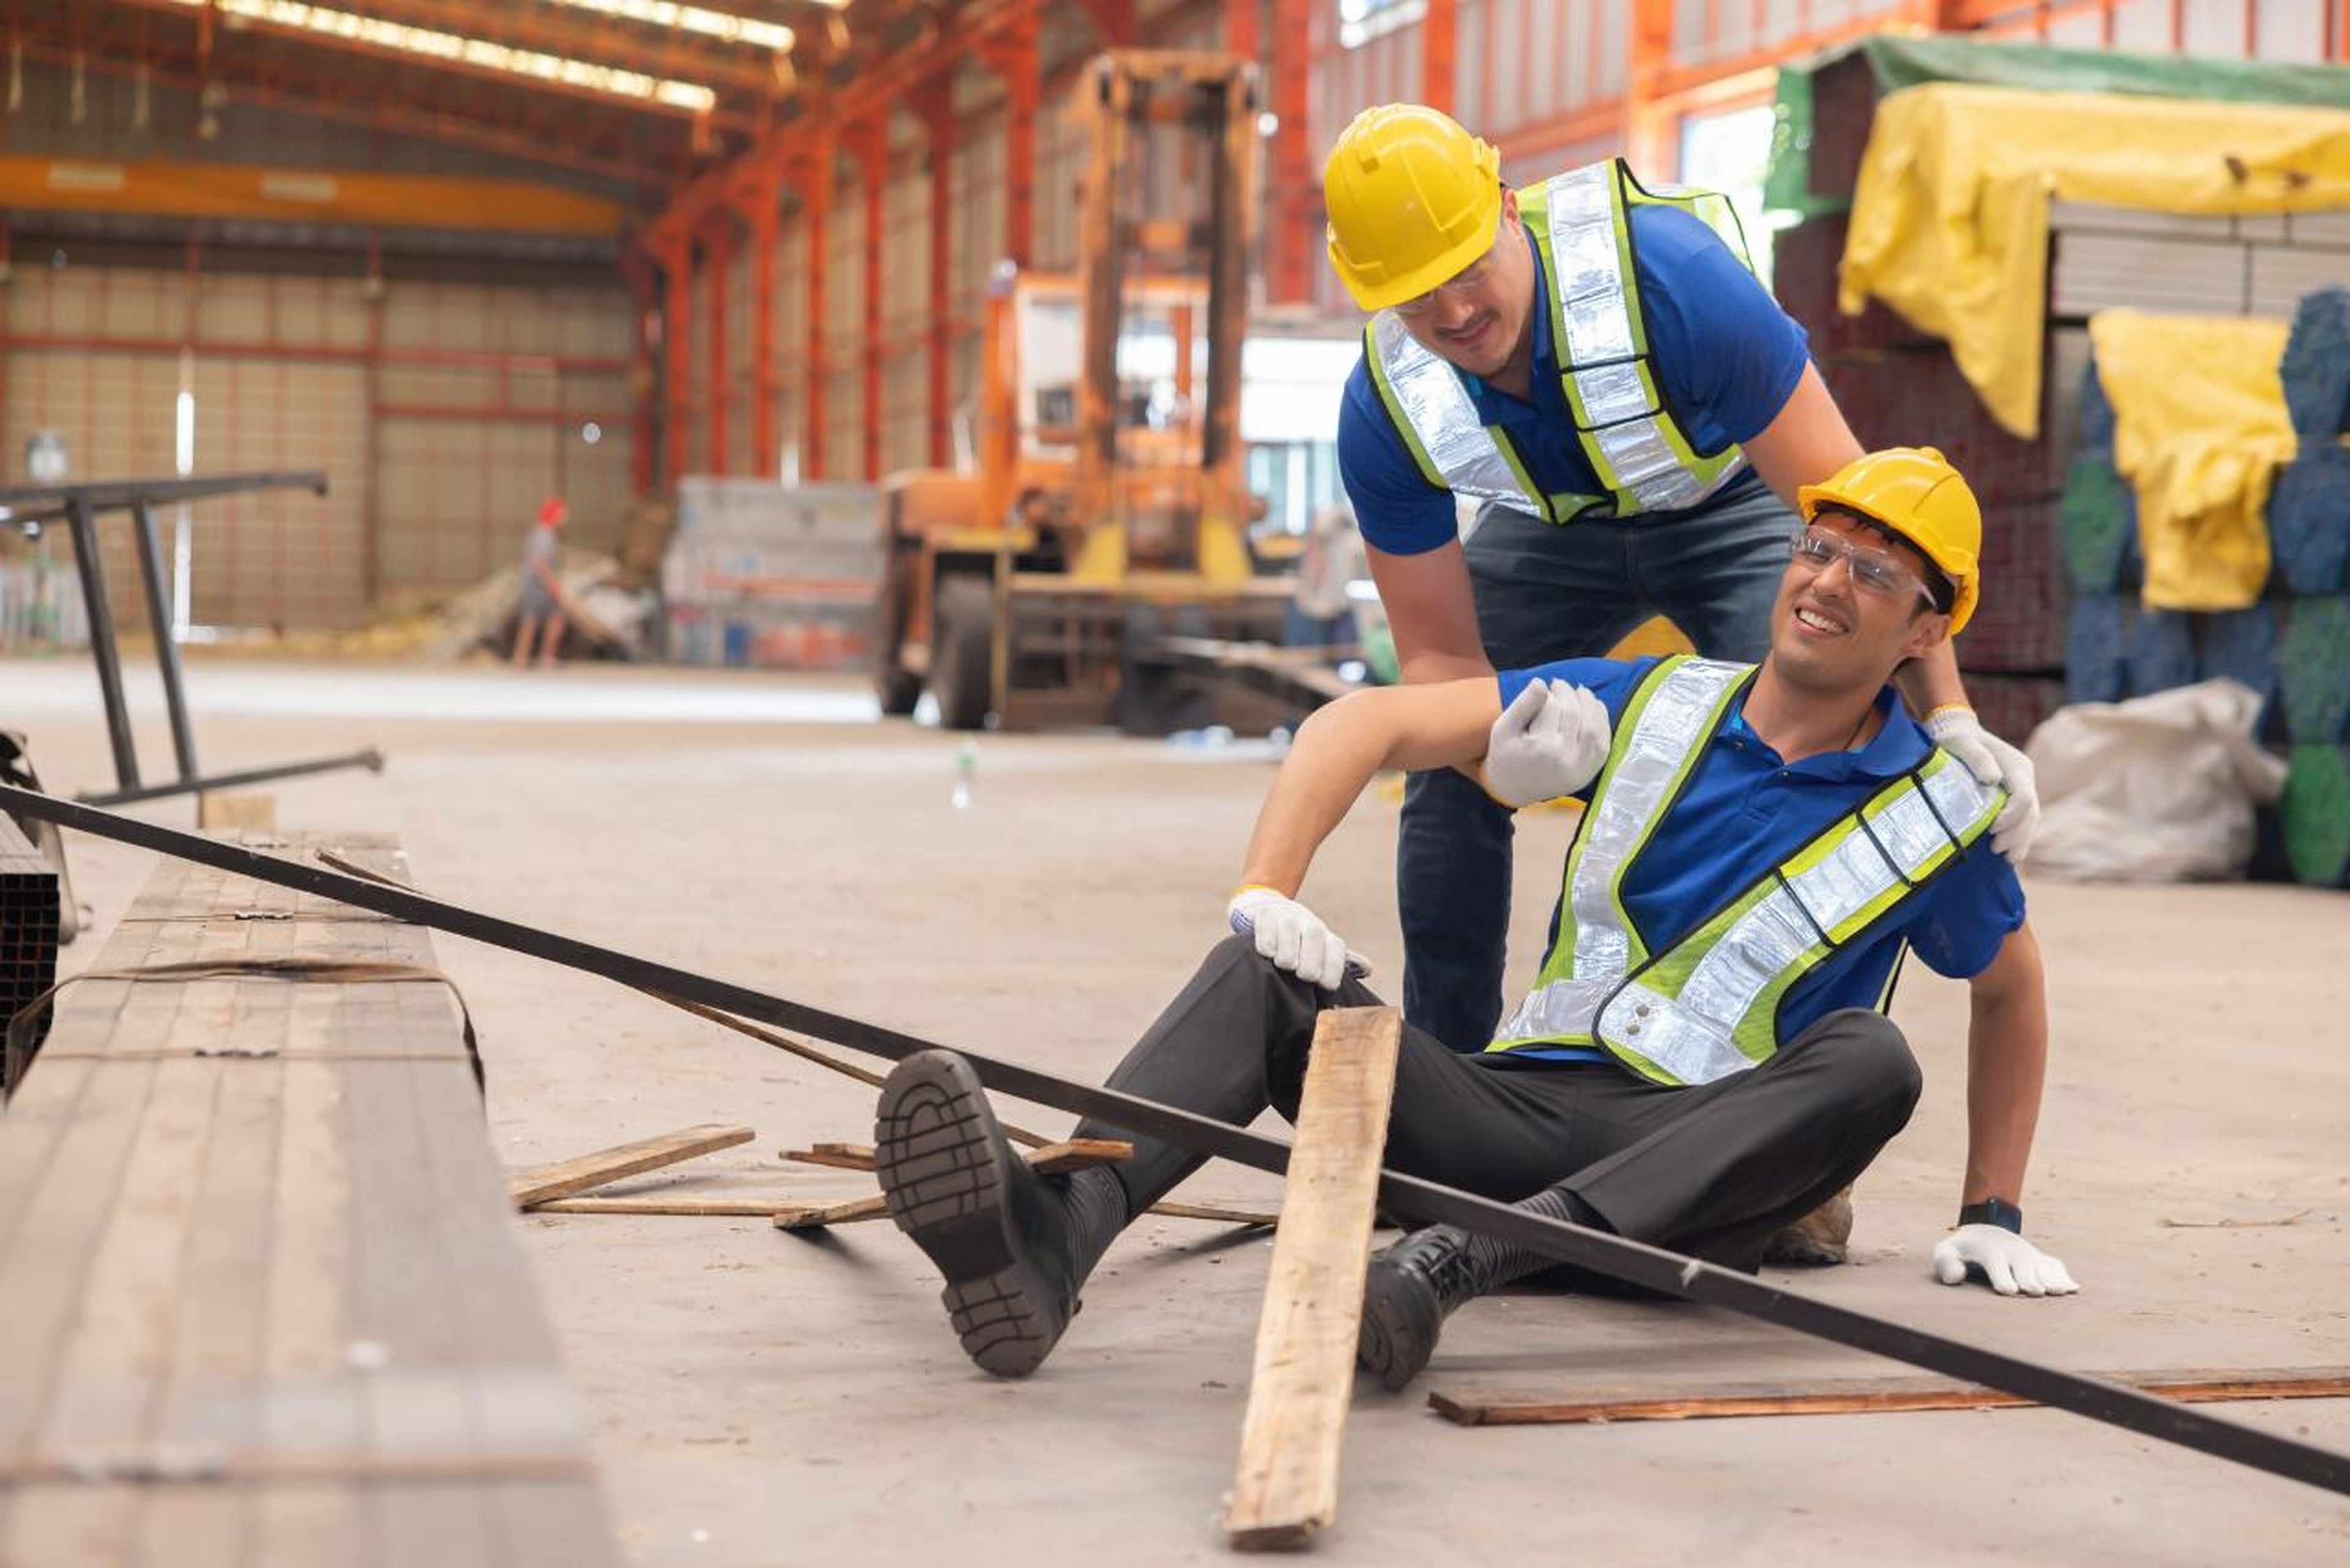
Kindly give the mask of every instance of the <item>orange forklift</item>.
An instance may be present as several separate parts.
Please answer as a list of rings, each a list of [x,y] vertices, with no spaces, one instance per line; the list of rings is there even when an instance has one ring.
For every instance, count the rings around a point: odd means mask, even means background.
[[[1256,91],[1253,68],[1230,56],[1191,52],[1118,49],[1097,57],[1080,77],[1078,108],[1090,149],[1081,182],[1076,273],[1000,272],[987,302],[974,472],[910,471],[886,480],[875,679],[884,712],[910,714],[927,688],[946,727],[1023,729],[1113,722],[1143,733],[1171,727],[1173,709],[1151,691],[1166,668],[1149,657],[1158,640],[1277,641],[1287,582],[1256,575],[1246,535],[1251,512],[1239,436],[1241,354],[1256,198]]]

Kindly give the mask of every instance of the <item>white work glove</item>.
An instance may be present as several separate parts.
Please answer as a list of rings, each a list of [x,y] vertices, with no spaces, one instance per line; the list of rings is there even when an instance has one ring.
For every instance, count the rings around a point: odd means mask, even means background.
[[[1957,1285],[1968,1279],[1970,1264],[1977,1267],[1992,1290],[2002,1295],[2066,1295],[2080,1289],[2059,1259],[2043,1251],[2020,1235],[1992,1223],[1972,1223],[1960,1226],[1936,1243],[1931,1259],[1936,1277],[1945,1285]]]
[[[1992,826],[1991,836],[1994,850],[2016,865],[2025,858],[2040,814],[2033,765],[2022,752],[1983,729],[1973,709],[1952,704],[1932,711],[1923,724],[1928,735],[1967,767],[1980,784],[2004,787],[2010,798]]]
[[[1518,807],[1575,793],[1591,782],[1607,760],[1611,742],[1610,720],[1605,705],[1589,691],[1555,679],[1530,681],[1493,722],[1479,775],[1487,793],[1503,805]]]
[[[1358,974],[1367,974],[1369,966],[1360,956],[1350,952],[1342,940],[1306,907],[1270,888],[1251,885],[1239,889],[1228,905],[1228,923],[1233,933],[1253,937],[1256,951],[1279,968],[1325,990],[1334,990],[1345,980],[1350,963]]]

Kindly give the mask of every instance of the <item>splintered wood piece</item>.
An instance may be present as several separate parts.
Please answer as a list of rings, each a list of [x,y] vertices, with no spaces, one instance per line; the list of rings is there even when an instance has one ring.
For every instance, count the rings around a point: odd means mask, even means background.
[[[773,1222],[776,1229],[794,1231],[827,1228],[834,1225],[869,1220],[888,1217],[887,1198],[878,1194],[871,1197],[824,1205],[796,1205],[781,1207],[773,1210]]]
[[[1221,1206],[1162,1201],[1150,1207],[1146,1212],[1164,1217],[1204,1220],[1253,1228],[1274,1229],[1280,1223],[1278,1213],[1242,1210]]]
[[[1123,1140],[1075,1138],[1038,1147],[1026,1156],[1032,1169],[1038,1174],[1055,1174],[1125,1161],[1133,1156],[1133,1144]]]
[[[781,1152],[781,1158],[786,1160],[837,1168],[867,1171],[875,1170],[875,1150],[873,1145],[834,1142],[819,1142],[806,1149],[787,1149]]]
[[[277,826],[274,794],[256,791],[207,791],[198,794],[198,828],[207,832],[235,829],[250,829],[276,833]]]
[[[750,1127],[705,1123],[681,1131],[508,1173],[509,1196],[517,1208],[527,1209],[549,1199],[570,1197],[610,1182],[751,1140],[754,1135]]]
[[[1225,1522],[1230,1544],[1237,1550],[1292,1550],[1305,1547],[1336,1516],[1343,1424],[1351,1398],[1365,1274],[1370,1253],[1376,1196],[1402,1021],[1394,1008],[1348,1008],[1321,1013],[1305,1074],[1285,1182],[1283,1219],[1274,1242],[1234,1483]]]
[[[1721,1386],[1701,1394],[1662,1396],[1623,1388],[1594,1390],[1572,1400],[1487,1393],[1434,1393],[1429,1404],[1447,1418],[1463,1426],[1563,1424],[1741,1417],[1906,1412],[2032,1407],[2039,1403],[2019,1396],[1946,1379],[1890,1377],[1824,1381],[1806,1385],[1781,1382]],[[2302,1368],[2175,1369],[2104,1374],[2107,1380],[2183,1403],[2350,1397],[2350,1366],[2331,1366]]]
[[[588,1214],[693,1217],[771,1217],[785,1205],[776,1199],[696,1199],[580,1197],[548,1200],[533,1206],[530,1214]]]

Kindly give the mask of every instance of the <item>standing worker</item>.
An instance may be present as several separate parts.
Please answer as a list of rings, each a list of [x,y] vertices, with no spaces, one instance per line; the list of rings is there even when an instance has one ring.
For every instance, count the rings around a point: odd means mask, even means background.
[[[521,596],[512,663],[518,670],[529,665],[534,639],[545,628],[537,662],[543,668],[553,668],[567,624],[556,567],[560,530],[567,518],[567,506],[561,497],[549,496],[541,503],[536,525],[525,540]]]
[[[1604,653],[1653,613],[1670,617],[1704,657],[1752,661],[1766,651],[1769,612],[1799,525],[1794,512],[1799,487],[1824,482],[1861,451],[1807,353],[1806,337],[1752,274],[1726,200],[1677,187],[1645,191],[1617,159],[1581,167],[1518,192],[1503,186],[1497,150],[1432,108],[1390,104],[1364,110],[1339,138],[1324,170],[1330,263],[1370,322],[1341,407],[1337,454],[1408,684],[1436,682]],[[1464,773],[1443,769],[1409,776],[1398,842],[1406,1017],[1457,1052],[1482,1049],[1499,1018],[1510,888],[1511,815]],[[1979,725],[1946,641],[1904,667],[1898,683],[1929,736],[2010,800],[1991,834],[1999,853],[2020,859],[2038,813],[2030,763]],[[1478,504],[1478,521],[1465,544],[1457,535],[1455,497]]]

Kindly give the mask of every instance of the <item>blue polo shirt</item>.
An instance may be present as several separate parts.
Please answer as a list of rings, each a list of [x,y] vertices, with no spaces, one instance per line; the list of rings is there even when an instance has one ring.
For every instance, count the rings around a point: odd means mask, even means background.
[[[1866,745],[1787,763],[1744,723],[1742,699],[1724,714],[1683,792],[1631,868],[1624,888],[1625,909],[1652,951],[1660,950],[1710,917],[1825,828],[1927,757],[1932,744],[1889,685],[1877,701],[1886,721]],[[1779,1010],[1779,1038],[1789,1040],[1832,1010],[1876,1006],[1887,989],[1905,942],[1935,971],[1960,980],[1985,970],[2025,916],[2019,878],[1985,834],[1856,943],[1828,958],[1791,990]],[[1659,660],[1571,659],[1499,675],[1504,706],[1533,679],[1561,679],[1593,691],[1617,722],[1640,680]],[[1513,1055],[1586,1059],[1596,1052],[1524,1050]],[[1554,909],[1549,940],[1556,941],[1558,916]]]
[[[1636,278],[1656,377],[1667,405],[1700,455],[1712,455],[1766,429],[1793,393],[1808,361],[1806,335],[1704,222],[1674,206],[1641,205],[1631,215]],[[1336,443],[1340,472],[1367,543],[1393,556],[1425,553],[1455,538],[1457,530],[1451,492],[1428,483],[1379,399],[1366,364],[1359,358],[1344,389]],[[1534,310],[1531,404],[1461,373],[1481,419],[1507,431],[1544,493],[1599,493],[1603,490],[1575,437],[1545,308]],[[1762,483],[1750,468],[1720,493],[1725,501]],[[1536,250],[1534,297],[1546,300],[1551,290]]]

